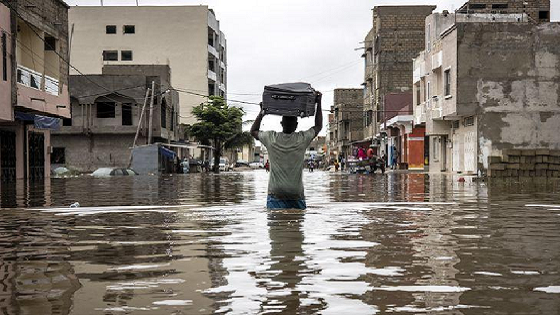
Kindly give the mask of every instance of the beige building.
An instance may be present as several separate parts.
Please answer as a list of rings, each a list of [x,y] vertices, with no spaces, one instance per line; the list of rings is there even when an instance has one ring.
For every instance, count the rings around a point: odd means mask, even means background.
[[[498,14],[452,14],[445,12],[430,15],[426,20],[426,48],[414,61],[413,82],[414,124],[426,126],[426,134],[429,138],[429,170],[435,172],[450,172],[468,174],[484,174],[495,168],[500,175],[515,176],[557,176],[560,169],[557,158],[549,158],[549,150],[560,150],[560,141],[557,135],[560,125],[558,84],[560,77],[560,50],[557,44],[560,39],[560,26],[557,22],[536,24],[524,13]],[[492,163],[508,159],[509,153],[513,153],[515,162],[507,165],[497,162],[494,168]]]
[[[191,124],[196,121],[191,112],[193,107],[203,102],[208,95],[226,96],[227,74],[227,46],[224,34],[220,30],[220,25],[212,9],[202,6],[128,6],[124,7],[112,6],[72,7],[69,11],[69,24],[73,32],[71,46],[71,63],[84,74],[101,74],[104,65],[168,65],[171,69],[171,80],[174,88],[180,91],[180,123]],[[71,74],[77,74],[72,69]]]

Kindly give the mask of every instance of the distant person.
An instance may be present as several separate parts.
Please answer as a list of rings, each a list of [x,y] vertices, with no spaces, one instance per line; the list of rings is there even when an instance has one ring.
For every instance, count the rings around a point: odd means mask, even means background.
[[[270,164],[268,158],[264,166],[264,167],[267,173],[270,171]]]
[[[339,168],[339,165],[338,160],[335,160],[334,162],[335,172],[338,172]]]
[[[369,149],[368,149],[366,154],[368,159],[372,159],[373,158],[375,154],[373,149],[370,145]]]
[[[362,160],[366,159],[366,154],[364,148],[360,147],[358,150],[358,152],[357,156],[358,160]]]
[[[313,172],[314,170],[314,164],[313,160],[309,160],[308,165],[309,172]]]
[[[346,159],[343,157],[342,157],[340,165],[341,167],[341,171],[344,171],[346,164]]]
[[[261,110],[255,120],[251,129],[251,133],[254,138],[259,141],[267,148],[271,163],[275,167],[270,169],[267,203],[267,208],[272,209],[305,209],[306,207],[302,177],[304,165],[306,149],[314,138],[318,135],[322,128],[323,120],[321,104],[322,94],[318,93],[316,100],[317,105],[315,119],[315,126],[305,131],[295,132],[298,125],[298,117],[288,116],[282,116],[282,123],[283,132],[267,131],[260,131],[260,126],[265,113]]]

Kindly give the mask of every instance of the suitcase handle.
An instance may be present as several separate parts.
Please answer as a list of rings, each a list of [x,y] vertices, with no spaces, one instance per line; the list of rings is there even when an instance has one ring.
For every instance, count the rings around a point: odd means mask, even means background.
[[[280,99],[287,100],[293,100],[291,101],[295,100],[295,96],[285,95],[272,95],[271,97],[276,100]]]

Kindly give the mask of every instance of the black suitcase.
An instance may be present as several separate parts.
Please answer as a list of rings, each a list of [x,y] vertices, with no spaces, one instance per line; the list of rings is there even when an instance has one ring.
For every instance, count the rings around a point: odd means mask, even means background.
[[[263,94],[262,108],[266,114],[270,114],[284,116],[294,116],[305,117],[314,116],[317,93],[308,83],[289,83],[265,86]]]

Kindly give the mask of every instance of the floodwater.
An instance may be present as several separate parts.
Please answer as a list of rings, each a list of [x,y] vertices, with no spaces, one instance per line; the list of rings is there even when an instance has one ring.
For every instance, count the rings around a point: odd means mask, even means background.
[[[264,208],[267,174],[263,171],[214,175],[199,174],[165,177],[142,177],[53,179],[48,186],[37,186],[25,192],[16,186],[3,187],[0,216],[0,314],[300,314],[560,314],[560,186],[557,182],[499,183],[459,183],[457,177],[424,174],[348,175],[320,172],[304,174],[309,209],[302,211],[268,211]],[[75,202],[81,203],[79,208],[68,207]]]

